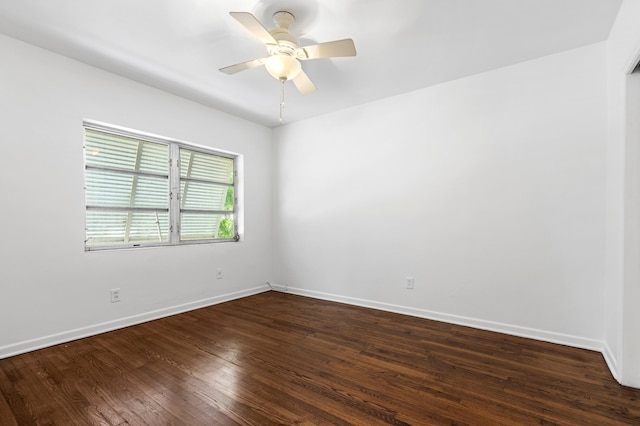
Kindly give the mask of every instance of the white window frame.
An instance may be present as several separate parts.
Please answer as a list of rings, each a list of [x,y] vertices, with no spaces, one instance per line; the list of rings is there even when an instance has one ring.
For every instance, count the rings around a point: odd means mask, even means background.
[[[165,137],[90,120],[83,120],[83,130],[84,170],[93,169],[86,162],[85,132],[87,129],[135,139],[142,141],[167,145],[169,152],[169,233],[169,240],[165,242],[133,242],[91,246],[87,245],[86,228],[87,210],[96,208],[86,204],[86,173],[85,177],[85,251],[93,251],[150,247],[170,246],[232,242],[240,241],[239,226],[238,176],[239,154],[219,150]],[[180,148],[211,155],[233,159],[233,184],[227,184],[233,188],[234,198],[234,207],[232,211],[218,210],[207,210],[207,213],[232,215],[234,226],[234,238],[196,239],[182,240],[180,220],[182,212],[195,212],[181,208],[181,180],[190,178],[182,178],[180,172]],[[127,210],[136,211],[136,208],[132,207]],[[217,185],[228,186],[223,184]]]

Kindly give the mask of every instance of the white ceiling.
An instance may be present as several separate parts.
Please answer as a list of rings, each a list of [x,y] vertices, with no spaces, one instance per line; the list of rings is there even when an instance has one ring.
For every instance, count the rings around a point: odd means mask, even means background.
[[[356,57],[304,61],[303,68],[319,89],[308,96],[299,95],[291,82],[287,83],[285,121],[291,122],[585,45],[606,40],[622,0],[93,0],[0,0],[0,32],[98,67],[270,127],[278,125],[280,85],[261,67],[230,75],[219,73],[218,68],[266,55],[265,48],[229,15],[228,11],[248,11],[254,13],[270,30],[272,12],[282,9],[292,11],[298,19],[292,30],[304,45],[345,38],[353,38],[358,53]]]

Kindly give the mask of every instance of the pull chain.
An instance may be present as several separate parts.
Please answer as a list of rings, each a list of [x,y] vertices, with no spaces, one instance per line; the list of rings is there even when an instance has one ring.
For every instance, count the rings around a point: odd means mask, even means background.
[[[284,99],[285,92],[284,85],[286,81],[287,80],[283,78],[279,81],[281,81],[281,90],[280,107],[280,111],[279,124],[283,124],[283,110],[285,107],[285,97]]]

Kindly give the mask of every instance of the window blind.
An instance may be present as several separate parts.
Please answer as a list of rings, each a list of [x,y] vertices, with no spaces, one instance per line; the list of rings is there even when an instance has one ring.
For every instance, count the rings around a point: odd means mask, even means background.
[[[235,227],[232,213],[235,205],[234,192],[234,163],[233,159],[181,148],[180,152],[181,234],[181,240],[192,240],[218,238],[232,238]]]
[[[85,165],[86,231],[85,248],[89,250],[94,248],[173,244],[208,241],[237,239],[235,185],[235,157],[190,148],[176,142],[151,140],[93,127],[85,123]]]

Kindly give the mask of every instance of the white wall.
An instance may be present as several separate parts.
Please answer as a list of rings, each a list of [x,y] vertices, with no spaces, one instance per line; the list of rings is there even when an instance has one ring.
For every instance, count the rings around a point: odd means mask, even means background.
[[[272,204],[272,155],[271,130],[262,127],[6,37],[0,36],[1,65],[0,70],[0,111],[2,130],[0,180],[2,236],[0,242],[0,357],[142,320],[265,290],[272,273],[271,244],[273,235],[270,228]],[[243,154],[245,169],[244,180],[245,242],[84,253],[83,131],[81,122],[87,118]],[[108,300],[111,287],[120,287],[122,302],[113,304]],[[224,279],[215,280],[215,268],[223,268]]]
[[[605,162],[606,110],[605,43],[600,43],[292,124],[276,130],[276,187],[275,216],[278,241],[275,269],[276,284],[298,293],[403,312],[601,350],[604,334]],[[405,276],[415,277],[415,290],[405,290]]]
[[[635,73],[627,77],[626,89],[625,164],[625,206],[624,285],[622,311],[623,315],[623,328],[622,351],[623,367],[622,371],[623,383],[640,388],[640,316],[638,312],[640,305],[640,169],[640,73]]]
[[[633,126],[638,124],[638,83],[634,84],[628,74],[640,58],[640,2],[633,0],[624,0],[607,43],[608,118],[607,145],[607,226],[605,298],[606,308],[606,358],[616,378],[624,384],[640,387],[640,339],[637,334],[640,329],[640,272],[638,268],[638,256],[640,243],[639,218],[640,210],[637,191],[640,186],[640,159],[640,136]],[[631,123],[626,123],[628,117],[632,118]],[[628,94],[637,98],[627,99]]]
[[[640,2],[625,0],[607,45],[600,43],[293,124],[273,131],[0,35],[3,64],[0,70],[3,166],[0,171],[2,235],[0,249],[0,357],[37,347],[264,290],[270,278],[293,292],[423,316],[596,349],[605,341],[604,354],[615,376],[624,383],[640,386],[638,284],[637,262],[629,258],[640,239],[632,214],[636,170],[628,171],[626,117],[627,69],[640,49]],[[245,165],[245,242],[241,243],[84,253],[83,249],[82,124],[84,117],[244,154]],[[123,301],[109,304],[109,288],[121,287]],[[416,289],[405,290],[405,276],[415,276]],[[224,267],[225,279],[214,280],[214,270]],[[272,207],[275,211],[275,234],[271,230]]]

